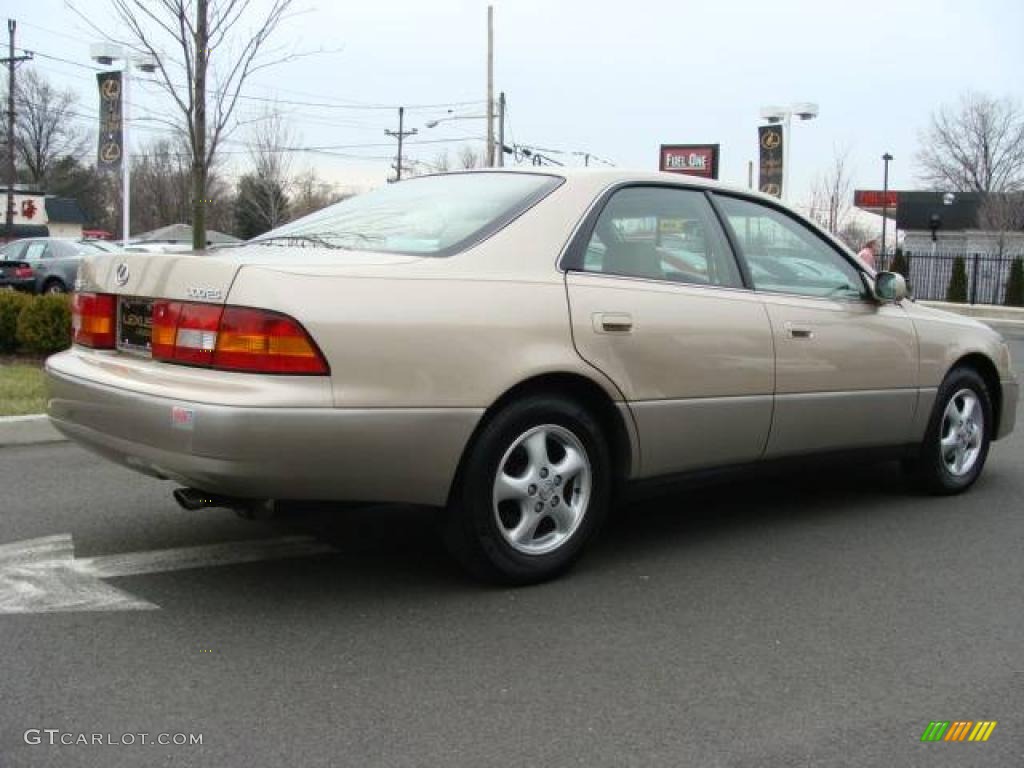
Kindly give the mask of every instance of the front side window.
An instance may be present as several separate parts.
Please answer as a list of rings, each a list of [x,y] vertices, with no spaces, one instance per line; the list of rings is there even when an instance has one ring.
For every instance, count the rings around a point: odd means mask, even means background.
[[[458,251],[489,235],[556,188],[562,182],[559,177],[540,174],[497,172],[482,172],[431,176],[411,179],[347,199],[257,237],[250,242],[263,245],[309,245],[353,251],[373,251],[434,256],[444,256]]]
[[[664,187],[629,187],[614,193],[600,214],[583,257],[584,271],[685,283],[741,288],[742,281],[734,258],[703,193],[699,191]]]
[[[755,290],[819,297],[856,299],[863,296],[865,288],[859,272],[830,245],[810,229],[778,210],[750,201],[716,194],[716,200],[731,228],[747,263]]]

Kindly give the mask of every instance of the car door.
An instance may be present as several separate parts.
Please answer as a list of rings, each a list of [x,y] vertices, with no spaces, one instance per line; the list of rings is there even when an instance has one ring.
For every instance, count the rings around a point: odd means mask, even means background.
[[[563,259],[574,341],[580,355],[610,378],[623,393],[634,418],[640,442],[640,468],[633,474],[642,477],[755,460],[761,456],[768,436],[771,416],[774,359],[770,324],[761,298],[744,287],[738,265],[704,191],[667,185],[631,185],[608,192],[588,216]]]
[[[833,449],[894,445],[908,442],[918,395],[918,345],[911,319],[899,304],[879,302],[868,295],[861,268],[813,228],[780,207],[741,197],[716,193],[712,196],[749,270],[755,290],[763,297],[771,323],[776,353],[775,409],[766,457]]]
[[[24,251],[22,253],[21,259],[29,263],[32,267],[35,273],[36,280],[35,285],[35,292],[41,292],[44,283],[49,273],[49,263],[45,260],[49,254],[49,244],[44,240],[31,240],[26,243]]]

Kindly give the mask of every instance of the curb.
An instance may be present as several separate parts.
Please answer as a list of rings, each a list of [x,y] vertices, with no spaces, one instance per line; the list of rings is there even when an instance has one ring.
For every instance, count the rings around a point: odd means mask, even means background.
[[[1009,307],[994,305],[975,305],[955,303],[941,301],[924,300],[916,302],[924,306],[971,317],[979,320],[1011,324],[1024,323],[1024,308]]]
[[[45,414],[32,414],[22,416],[0,417],[0,448],[15,445],[27,445],[67,441],[65,437],[54,428]]]

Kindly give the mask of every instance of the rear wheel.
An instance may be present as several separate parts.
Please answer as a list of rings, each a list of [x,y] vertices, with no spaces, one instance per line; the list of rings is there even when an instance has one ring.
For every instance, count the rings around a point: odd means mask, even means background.
[[[608,450],[598,422],[583,407],[562,398],[538,396],[513,403],[492,418],[473,443],[466,458],[447,514],[445,536],[450,551],[474,574],[487,580],[518,585],[540,582],[560,574],[574,562],[607,513],[610,485]]]
[[[44,285],[43,292],[46,294],[63,294],[67,293],[67,289],[63,282],[59,280],[52,280]]]
[[[991,396],[983,379],[974,369],[960,367],[950,372],[940,387],[919,456],[905,465],[927,491],[938,494],[953,494],[962,492],[971,486],[981,474],[988,453],[993,422]]]

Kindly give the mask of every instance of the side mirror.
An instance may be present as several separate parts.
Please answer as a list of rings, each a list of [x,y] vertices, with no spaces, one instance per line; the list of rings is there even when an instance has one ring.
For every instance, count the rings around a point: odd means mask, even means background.
[[[908,294],[906,282],[904,278],[901,274],[893,272],[878,272],[875,277],[875,283],[874,292],[877,298],[883,301],[897,302],[907,298]]]

